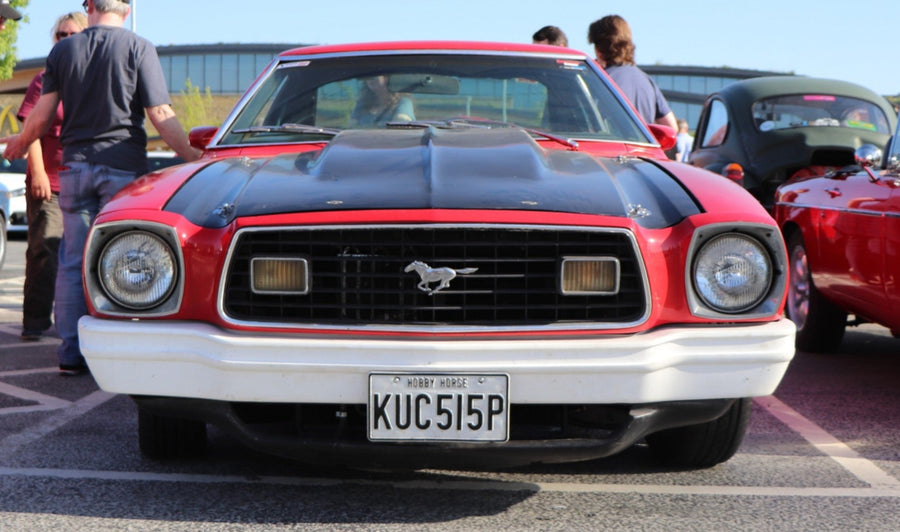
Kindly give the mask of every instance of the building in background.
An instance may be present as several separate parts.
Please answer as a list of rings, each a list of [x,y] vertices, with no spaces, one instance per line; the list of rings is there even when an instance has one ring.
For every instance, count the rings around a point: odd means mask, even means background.
[[[670,105],[677,118],[683,118],[687,120],[692,131],[696,128],[703,103],[708,95],[733,82],[754,77],[780,75],[793,75],[789,73],[727,68],[719,68],[684,66],[646,65],[640,65],[641,69],[654,78]]]

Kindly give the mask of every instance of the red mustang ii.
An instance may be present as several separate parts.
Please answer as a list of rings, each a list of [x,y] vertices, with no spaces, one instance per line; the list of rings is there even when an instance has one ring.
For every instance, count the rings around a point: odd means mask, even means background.
[[[795,327],[782,313],[787,284],[786,253],[780,231],[762,206],[740,186],[707,171],[667,160],[663,151],[674,144],[674,131],[642,122],[595,62],[581,52],[550,46],[448,42],[413,42],[299,48],[279,55],[250,88],[221,127],[193,130],[192,141],[206,151],[204,159],[144,176],[107,205],[95,221],[86,252],[85,281],[91,313],[80,322],[81,347],[102,389],[131,395],[138,404],[140,449],[151,457],[189,456],[204,449],[206,424],[213,423],[255,448],[301,460],[371,466],[503,466],[595,459],[620,451],[645,439],[654,455],[668,463],[704,468],[731,458],[745,434],[751,397],[773,393],[793,356]]]

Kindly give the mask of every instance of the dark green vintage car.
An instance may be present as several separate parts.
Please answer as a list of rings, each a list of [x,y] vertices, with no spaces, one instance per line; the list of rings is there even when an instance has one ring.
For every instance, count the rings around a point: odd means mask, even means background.
[[[794,176],[822,175],[830,169],[854,164],[854,151],[863,144],[885,145],[896,124],[896,112],[885,98],[861,86],[843,81],[790,76],[772,76],[744,80],[727,86],[707,98],[698,125],[690,160],[691,164],[728,176],[741,184],[766,206],[771,208],[775,190],[781,183]]]

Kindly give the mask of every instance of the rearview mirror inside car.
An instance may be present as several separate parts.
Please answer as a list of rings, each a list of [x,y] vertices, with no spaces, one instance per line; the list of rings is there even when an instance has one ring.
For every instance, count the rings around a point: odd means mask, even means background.
[[[430,74],[395,74],[390,76],[388,83],[388,89],[392,92],[398,92],[453,95],[458,94],[460,85],[459,80],[454,77]]]

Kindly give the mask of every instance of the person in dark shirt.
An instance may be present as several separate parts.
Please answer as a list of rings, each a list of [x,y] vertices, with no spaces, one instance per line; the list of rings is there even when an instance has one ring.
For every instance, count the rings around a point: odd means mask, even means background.
[[[130,11],[130,0],[84,0],[90,27],[56,44],[47,57],[41,97],[26,120],[21,134],[8,137],[4,159],[22,158],[30,144],[42,136],[50,126],[60,101],[65,109],[60,136],[63,150],[59,202],[63,215],[63,236],[59,252],[59,266],[55,291],[55,322],[62,342],[57,351],[61,375],[79,375],[88,371],[78,343],[77,321],[87,312],[81,277],[83,250],[91,223],[102,207],[121,189],[147,171],[147,136],[143,125],[145,113],[169,146],[187,162],[199,159],[200,151],[192,148],[172,108],[161,65],[153,44],[122,27]]]

